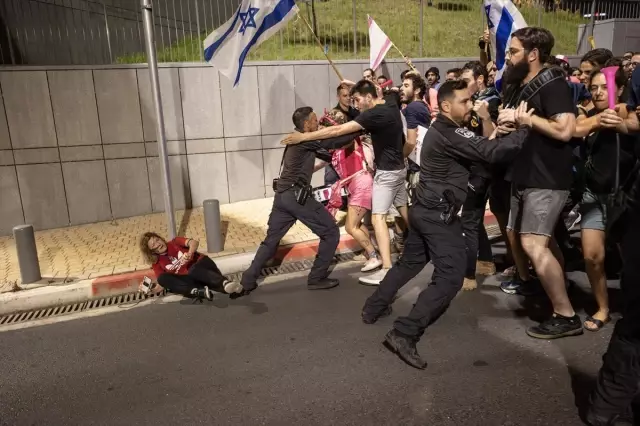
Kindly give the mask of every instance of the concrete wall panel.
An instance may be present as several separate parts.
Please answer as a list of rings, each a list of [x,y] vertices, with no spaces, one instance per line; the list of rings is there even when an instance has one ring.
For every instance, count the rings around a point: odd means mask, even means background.
[[[234,89],[233,82],[223,77],[220,80],[222,103],[224,134],[225,137],[231,137],[260,135],[261,131],[260,122],[260,106],[258,94],[258,88],[257,67],[247,67],[243,69],[240,83]]]
[[[103,159],[103,145],[90,145],[88,146],[64,147],[60,147],[60,157],[63,162],[74,161],[83,161],[96,160]]]
[[[329,99],[329,74],[328,65],[297,65],[294,67],[295,81],[295,107],[297,108],[305,106],[309,106],[313,108],[315,112],[321,115],[324,109],[331,105],[333,99]]]
[[[169,156],[169,163],[174,209],[180,210],[191,207],[189,180],[189,176],[186,155]],[[154,212],[161,212],[165,211],[164,200],[164,187],[159,158],[147,158],[151,195],[152,207]]]
[[[33,225],[36,230],[69,226],[69,217],[61,167],[59,163],[51,164],[41,164],[16,166],[22,202],[26,223]]]
[[[225,146],[224,139],[221,138],[217,139],[206,139],[186,140],[186,150],[187,154],[213,153],[214,152],[225,152]]]
[[[260,150],[250,151],[227,152],[226,156],[227,162],[227,171],[229,187],[230,202],[240,201],[260,198],[264,198],[265,194],[264,187],[264,173],[262,151]]]
[[[218,73],[213,67],[208,66],[201,68],[180,68],[179,72],[180,76],[184,121],[185,139],[218,138],[223,137],[222,110],[220,92],[220,85]]]
[[[135,69],[111,69],[107,70],[94,70],[95,87],[103,144],[142,142],[143,136],[140,105],[138,94],[138,88]]]
[[[22,206],[15,167],[11,166],[7,167],[0,167],[0,192],[2,195],[2,202],[0,202],[0,235],[11,235],[13,227],[24,223],[24,219],[23,215]]]
[[[104,159],[132,158],[138,158],[146,156],[144,143],[132,143],[128,144],[119,144],[105,145],[103,146],[104,154]]]
[[[6,120],[6,116],[3,97],[0,91],[0,149],[11,149],[11,143],[9,133],[8,125]]]
[[[178,141],[167,141],[167,151],[168,155],[182,155],[186,154],[185,140],[180,140]],[[146,157],[158,157],[158,142],[146,142],[145,144]]]
[[[96,161],[82,161],[63,163],[62,168],[68,204],[70,220],[71,225],[98,222],[112,219],[106,175],[105,164],[101,159]]]
[[[81,70],[77,71],[49,71],[48,75],[51,98],[59,146],[69,146],[101,144],[101,139],[92,71],[88,70]]]
[[[167,140],[177,140],[184,139],[184,129],[182,111],[179,76],[177,68],[159,68],[159,81],[162,100],[163,114],[165,126],[165,131]],[[144,133],[144,137],[146,141],[156,141],[156,117],[148,69],[137,69]]]
[[[294,66],[260,66],[258,69],[258,90],[260,106],[261,130],[263,135],[279,134],[291,131],[293,127],[291,117],[296,108],[294,84]]]
[[[257,150],[262,149],[262,141],[261,136],[248,136],[244,137],[225,138],[225,152],[236,151]]]
[[[25,164],[52,163],[60,162],[58,148],[37,148],[35,149],[24,149],[14,150],[15,163],[20,165]]]
[[[50,147],[56,146],[56,136],[47,80],[46,71],[22,71],[20,72],[0,72],[0,82],[2,89],[12,144],[14,149],[23,148]]]
[[[145,158],[130,158],[128,159],[106,160],[107,181],[108,181],[111,206],[114,218],[122,218],[150,213],[152,210],[147,165]]]
[[[14,160],[13,151],[11,150],[0,150],[0,166],[4,166],[13,165],[15,164]]]
[[[191,193],[191,199],[194,207],[202,206],[204,200],[209,199],[218,199],[220,203],[224,204],[229,202],[229,193],[227,176],[226,157],[226,153],[207,153],[205,154],[197,154],[187,155]]]

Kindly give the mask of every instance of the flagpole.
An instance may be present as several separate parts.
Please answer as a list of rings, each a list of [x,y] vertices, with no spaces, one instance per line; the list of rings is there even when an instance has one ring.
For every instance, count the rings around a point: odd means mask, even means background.
[[[302,14],[298,13],[298,15],[304,22],[305,23],[317,42],[326,58],[332,67],[333,69],[340,81],[341,81],[345,80],[325,50],[324,47],[319,39],[313,30],[311,26],[304,16]]]
[[[412,63],[410,59],[403,54],[397,46],[393,43],[392,44],[392,45],[398,52],[403,58],[408,66],[410,67],[412,71],[417,72],[419,72],[417,70]]]

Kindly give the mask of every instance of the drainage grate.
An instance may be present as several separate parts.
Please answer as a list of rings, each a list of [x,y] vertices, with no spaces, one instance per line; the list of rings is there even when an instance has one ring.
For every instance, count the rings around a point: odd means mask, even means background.
[[[156,296],[147,296],[138,292],[125,294],[66,305],[10,314],[0,317],[0,326],[9,325],[30,321],[43,319],[100,308],[140,302],[148,298],[158,297]],[[307,270],[311,268],[313,262],[309,260],[289,262],[276,266],[263,268],[260,276],[265,277],[279,275]],[[352,253],[336,254],[332,263],[335,264],[354,260],[356,254]],[[241,273],[229,274],[229,278],[239,281],[241,277]]]

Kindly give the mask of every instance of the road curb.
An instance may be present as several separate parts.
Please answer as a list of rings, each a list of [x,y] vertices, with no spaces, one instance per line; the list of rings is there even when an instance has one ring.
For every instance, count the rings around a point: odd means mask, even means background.
[[[72,284],[57,286],[48,286],[15,292],[0,294],[0,316],[21,312],[48,308],[77,303],[135,292],[144,276],[156,277],[152,270],[148,269],[81,281]],[[312,240],[293,244],[280,246],[273,260],[268,266],[274,266],[282,263],[314,259],[317,253],[319,240]],[[255,256],[255,252],[250,252],[215,258],[214,259],[222,273],[226,275],[241,272],[247,269]],[[336,254],[350,253],[359,250],[359,245],[350,235],[343,235],[340,240]]]

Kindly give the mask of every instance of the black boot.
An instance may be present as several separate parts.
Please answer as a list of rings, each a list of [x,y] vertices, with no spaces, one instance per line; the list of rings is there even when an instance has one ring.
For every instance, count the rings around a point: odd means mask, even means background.
[[[330,289],[335,287],[339,285],[339,280],[335,279],[327,278],[323,278],[325,279],[317,280],[319,281],[308,282],[308,290],[313,290]]]
[[[405,362],[415,368],[420,369],[425,369],[427,366],[427,362],[422,359],[418,353],[416,347],[416,340],[400,333],[397,330],[393,329],[386,334],[384,344],[387,348],[398,355]]]

